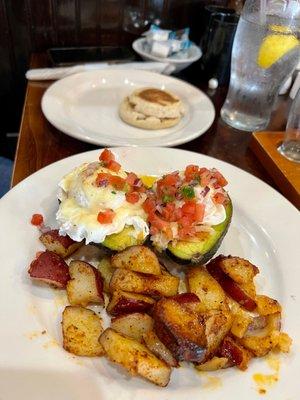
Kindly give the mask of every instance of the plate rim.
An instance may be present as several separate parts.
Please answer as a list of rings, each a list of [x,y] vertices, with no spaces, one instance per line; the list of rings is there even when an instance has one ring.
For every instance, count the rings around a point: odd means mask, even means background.
[[[157,76],[161,77],[164,76],[166,80],[176,82],[199,92],[200,95],[205,99],[208,108],[211,115],[207,124],[203,126],[200,132],[197,130],[194,134],[187,137],[183,135],[183,136],[175,140],[170,139],[164,144],[159,145],[159,147],[167,147],[178,146],[196,139],[206,133],[213,124],[216,117],[216,110],[212,101],[206,93],[192,84],[176,77],[170,76],[165,76],[156,72],[141,70],[117,69],[104,69],[102,70],[96,70],[79,72],[65,77],[54,82],[49,86],[43,94],[41,101],[41,107],[43,114],[47,121],[57,129],[65,134],[78,140],[100,146],[119,147],[127,146],[128,147],[134,146],[145,147],[156,147],[154,143],[148,145],[142,145],[137,142],[136,144],[117,144],[115,145],[111,142],[99,139],[99,140],[93,138],[86,134],[80,135],[60,126],[58,122],[49,115],[48,102],[53,100],[49,99],[49,95],[53,89],[55,89],[63,82],[74,79],[80,76],[92,75],[97,73],[110,75],[116,73],[132,73],[132,72],[145,74],[153,77]],[[157,138],[153,138],[153,142],[158,139]]]

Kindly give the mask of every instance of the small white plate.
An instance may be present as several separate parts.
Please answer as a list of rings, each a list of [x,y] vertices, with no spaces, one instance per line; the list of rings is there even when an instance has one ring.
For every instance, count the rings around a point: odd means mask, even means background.
[[[211,125],[215,116],[214,106],[208,97],[197,88],[178,79],[147,71],[129,70],[106,70],[104,71],[89,71],[70,76],[60,80],[51,85],[45,93],[42,100],[42,110],[47,119],[58,129],[67,134],[80,140],[100,145],[111,146],[175,146],[192,140],[204,133]],[[123,122],[119,116],[118,111],[119,106],[123,99],[137,88],[147,86],[169,90],[179,96],[185,104],[186,114],[178,124],[171,128],[160,130],[146,130],[133,127]]]
[[[300,219],[299,212],[280,194],[260,180],[229,164],[200,154],[174,149],[128,147],[113,149],[125,169],[144,174],[161,174],[175,170],[181,170],[188,164],[197,164],[202,166],[218,168],[229,181],[228,189],[233,202],[234,211],[231,225],[218,253],[237,255],[248,259],[259,267],[260,273],[257,281],[258,291],[278,299],[283,308],[283,328],[293,339],[292,353],[276,355],[276,360],[268,363],[264,358],[251,360],[249,368],[245,373],[234,368],[208,373],[198,373],[191,367],[184,366],[173,370],[170,383],[166,388],[160,388],[137,377],[130,378],[124,371],[102,358],[75,357],[63,350],[61,332],[61,313],[67,302],[64,292],[33,283],[29,278],[27,270],[30,263],[42,246],[38,239],[38,230],[29,223],[32,213],[42,213],[48,221],[54,217],[58,204],[56,199],[57,183],[63,175],[79,164],[96,160],[100,154],[98,150],[77,155],[57,162],[35,173],[20,183],[0,200],[1,239],[0,244],[0,398],[4,400],[72,400],[100,399],[105,400],[184,400],[188,399],[215,400],[257,400],[299,400],[300,344],[300,297],[299,290],[300,274],[299,233]],[[253,377],[255,373],[267,374],[272,385],[266,387],[267,393],[261,397]]]
[[[145,49],[146,38],[140,38],[136,40],[132,43],[133,49],[145,60],[150,61],[148,60],[161,62],[168,63],[174,67],[174,72],[177,73],[181,71],[186,68],[194,62],[200,59],[202,52],[200,48],[193,43],[192,42],[190,47],[187,51],[187,57],[180,57],[177,55],[169,57],[161,57],[155,56],[149,53]]]

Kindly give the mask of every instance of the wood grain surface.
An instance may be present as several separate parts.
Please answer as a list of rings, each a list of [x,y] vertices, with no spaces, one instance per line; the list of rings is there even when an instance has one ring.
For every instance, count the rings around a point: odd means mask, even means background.
[[[300,164],[287,159],[278,152],[277,148],[282,143],[284,136],[284,132],[271,132],[267,131],[265,132],[258,132],[254,133],[251,142],[251,147],[259,159],[262,164],[267,170],[277,184],[283,194],[300,210]]]
[[[14,170],[12,182],[13,186],[28,176],[41,168],[65,157],[85,151],[98,148],[90,144],[79,141],[64,134],[53,127],[45,118],[41,110],[41,99],[45,91],[51,82],[29,82],[24,106]],[[193,71],[192,75],[187,74],[184,78],[199,87],[207,93],[215,105],[216,111],[216,118],[210,129],[202,136],[188,143],[177,147],[205,154],[230,163],[247,171],[276,188],[276,185],[250,149],[249,145],[251,138],[251,133],[243,132],[233,129],[223,123],[219,116],[220,109],[226,96],[226,88],[219,88],[214,91],[207,90],[206,86],[198,82],[199,78]],[[281,99],[270,125],[272,130],[282,130],[285,124],[285,117],[287,110],[287,101]],[[46,54],[35,54],[32,58],[31,67],[43,67],[48,65]]]

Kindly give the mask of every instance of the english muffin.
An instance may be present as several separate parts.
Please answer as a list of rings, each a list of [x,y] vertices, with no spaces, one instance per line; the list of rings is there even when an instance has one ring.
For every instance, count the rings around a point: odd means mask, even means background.
[[[120,106],[119,113],[123,121],[131,125],[146,129],[161,129],[171,127],[177,124],[184,114],[184,107],[182,102],[179,97],[167,91],[154,88],[142,88],[136,90],[130,95],[124,99]]]

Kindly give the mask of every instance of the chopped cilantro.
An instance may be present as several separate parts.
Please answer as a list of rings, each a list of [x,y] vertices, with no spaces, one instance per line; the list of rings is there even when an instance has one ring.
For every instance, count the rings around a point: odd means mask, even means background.
[[[115,191],[111,191],[112,194],[116,194],[116,192]]]
[[[184,198],[191,199],[195,197],[195,192],[193,187],[191,186],[183,186],[181,189],[181,193]]]
[[[164,203],[168,203],[174,201],[174,196],[168,195],[166,194],[162,196],[162,202]]]

